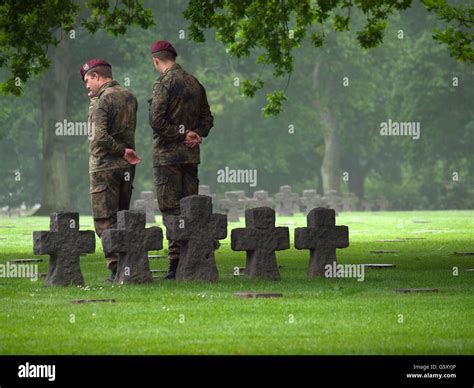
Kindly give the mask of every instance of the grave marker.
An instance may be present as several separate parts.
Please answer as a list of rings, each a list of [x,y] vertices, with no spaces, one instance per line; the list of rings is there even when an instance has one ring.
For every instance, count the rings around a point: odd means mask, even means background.
[[[51,214],[50,219],[50,231],[37,231],[33,232],[33,246],[34,254],[39,255],[48,254],[50,257],[48,271],[48,275],[45,280],[45,285],[49,286],[56,285],[82,285],[84,282],[80,267],[80,257],[81,253],[91,253],[95,252],[95,233],[92,231],[79,231],[79,213],[60,212]]]
[[[155,211],[159,210],[157,202],[158,201],[154,199],[154,195],[152,191],[142,191],[140,194],[140,199],[136,200],[134,206],[136,210],[140,210],[146,212],[146,223],[156,223]]]
[[[234,294],[235,296],[243,298],[278,298],[283,297],[283,294],[281,293],[258,292],[257,292],[239,292]]]
[[[350,192],[345,194],[342,198],[342,211],[345,212],[352,212],[357,210],[358,206],[358,198],[354,193]]]
[[[225,197],[219,201],[220,208],[226,213],[229,222],[239,222],[240,220],[239,216],[245,208],[245,201],[239,198],[239,194],[234,191],[225,192]]]
[[[43,259],[39,258],[37,259],[17,259],[9,260],[10,263],[18,264],[23,263],[34,263],[43,262]]]
[[[274,195],[275,200],[277,213],[282,216],[293,216],[295,212],[299,212],[299,198],[298,194],[292,192],[291,186],[285,185],[280,187],[280,191]]]
[[[342,211],[343,205],[342,197],[334,190],[329,190],[328,192],[324,194],[322,198],[325,204],[325,207],[336,210],[335,211],[336,216],[338,213]]]
[[[434,288],[399,288],[394,290],[397,292],[404,293],[414,293],[433,292],[438,292],[438,289]]]
[[[384,269],[392,268],[394,268],[397,266],[393,264],[379,264],[371,263],[369,264],[361,264],[366,268]]]
[[[256,191],[253,193],[253,197],[248,200],[247,204],[247,208],[250,209],[260,207],[268,207],[274,209],[275,205],[273,199],[269,196],[268,191],[260,190],[261,191]]]
[[[98,303],[114,303],[117,301],[114,299],[80,299],[78,300],[71,300],[70,303],[73,304],[79,304]]]
[[[335,226],[335,209],[317,208],[311,210],[307,217],[307,227],[295,229],[295,240],[294,244],[296,249],[310,249],[310,257],[308,273],[309,277],[321,276],[325,277],[326,265],[335,266],[337,262],[336,257],[336,248],[345,248],[349,246],[349,230],[347,226]]]
[[[310,210],[314,208],[322,207],[326,207],[326,205],[323,200],[321,196],[318,194],[316,190],[304,190],[303,193],[302,197],[300,199],[300,203],[304,213],[306,217],[307,216]]]
[[[176,275],[176,281],[201,281],[212,282],[218,280],[218,273],[214,255],[215,246],[215,241],[226,238],[227,234],[227,217],[223,214],[212,214],[212,201],[209,196],[193,195],[181,199],[180,204],[180,215],[167,217],[167,238],[170,240],[175,240],[180,242],[180,257]]]
[[[145,228],[146,222],[146,216],[144,212],[140,211],[134,211],[125,210],[117,212],[117,229],[106,229],[102,234],[102,243],[106,257],[112,253],[118,253],[119,258],[118,263],[117,274],[114,282],[119,284],[126,283],[133,283],[137,284],[151,282],[152,278],[149,267],[148,255],[148,251],[162,249],[162,244],[163,236],[161,228],[157,227]]]
[[[264,279],[279,280],[280,276],[278,267],[276,261],[275,251],[289,249],[290,245],[289,240],[289,229],[286,227],[275,227],[275,211],[268,207],[258,207],[260,208],[248,209],[245,214],[246,227],[233,229],[231,233],[231,249],[235,251],[246,251],[247,262],[245,273],[251,279],[257,278]]]

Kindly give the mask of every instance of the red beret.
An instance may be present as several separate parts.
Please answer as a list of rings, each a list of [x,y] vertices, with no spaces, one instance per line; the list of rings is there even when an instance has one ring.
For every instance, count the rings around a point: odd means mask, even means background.
[[[86,73],[93,68],[101,65],[104,66],[108,66],[112,68],[111,64],[104,60],[100,59],[92,59],[88,61],[81,67],[80,72],[81,76],[83,80]]]
[[[177,56],[177,53],[174,47],[167,41],[161,40],[163,41],[158,41],[152,44],[151,47],[151,52],[152,54],[160,51],[168,51],[172,53]]]

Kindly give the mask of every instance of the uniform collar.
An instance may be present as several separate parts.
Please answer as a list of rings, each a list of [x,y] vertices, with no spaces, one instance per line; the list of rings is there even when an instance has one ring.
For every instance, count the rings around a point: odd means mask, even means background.
[[[175,63],[175,64],[166,70],[159,78],[160,79],[161,79],[167,74],[171,71],[180,70],[182,70],[181,66],[177,63]]]
[[[100,96],[107,88],[118,85],[118,82],[114,80],[113,80],[106,83],[101,86],[96,94],[96,97],[100,97]]]

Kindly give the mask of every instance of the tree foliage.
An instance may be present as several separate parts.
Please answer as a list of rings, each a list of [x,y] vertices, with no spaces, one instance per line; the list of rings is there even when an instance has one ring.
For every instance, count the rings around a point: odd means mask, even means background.
[[[117,0],[113,6],[108,0],[91,0],[84,2],[72,0],[46,0],[26,1],[6,0],[0,3],[0,68],[8,68],[10,73],[6,80],[0,83],[0,89],[4,94],[22,95],[24,85],[32,76],[41,73],[51,65],[48,56],[48,48],[57,45],[66,33],[80,25],[92,34],[102,29],[113,35],[124,34],[130,26],[137,25],[146,29],[153,24],[151,11],[144,8],[141,0]]]
[[[412,4],[412,0],[316,0],[246,0],[242,1],[222,0],[191,0],[184,14],[190,21],[191,38],[198,42],[204,41],[204,29],[216,29],[216,38],[225,43],[229,54],[234,57],[248,56],[254,51],[258,52],[257,63],[273,65],[273,76],[277,77],[292,74],[294,62],[294,50],[300,47],[303,41],[308,38],[317,49],[325,43],[328,25],[336,31],[342,32],[350,29],[354,13],[360,12],[364,15],[365,23],[356,33],[359,45],[365,49],[377,47],[383,42],[389,16],[395,12],[408,9]],[[426,8],[448,24],[444,31],[437,29],[433,38],[449,46],[451,55],[462,61],[473,61],[472,34],[463,28],[472,28],[474,7],[447,5],[445,0],[423,0]],[[267,115],[278,115],[282,110],[282,103],[286,98],[284,90],[278,89],[268,93],[267,104],[263,111]],[[243,88],[243,93],[249,97],[253,97],[257,89],[262,89],[265,83],[260,79],[253,83],[249,83],[253,88]]]
[[[470,157],[473,141],[474,118],[470,106],[474,90],[468,62],[456,62],[443,46],[432,39],[431,26],[436,25],[439,16],[428,12],[418,3],[405,11],[393,13],[385,31],[384,45],[361,51],[357,32],[365,30],[366,16],[363,12],[350,13],[350,30],[342,34],[326,27],[324,45],[316,50],[310,39],[305,39],[297,49],[290,81],[275,77],[272,65],[255,66],[253,57],[230,57],[225,52],[226,44],[215,40],[211,31],[203,31],[207,44],[198,44],[189,39],[188,21],[181,15],[189,3],[185,0],[156,2],[144,2],[144,7],[152,9],[155,26],[148,29],[132,28],[124,35],[114,36],[99,29],[92,39],[86,27],[76,26],[77,39],[70,41],[71,68],[65,116],[68,122],[86,122],[89,102],[77,68],[87,59],[100,56],[112,62],[115,79],[136,94],[139,102],[137,119],[136,148],[143,160],[137,168],[134,197],[142,190],[154,190],[151,150],[152,132],[148,124],[148,104],[154,79],[158,76],[149,55],[149,44],[157,39],[169,39],[177,49],[179,63],[205,86],[216,124],[203,143],[199,178],[221,196],[226,190],[243,189],[250,197],[253,190],[267,190],[273,195],[282,184],[291,184],[297,193],[305,189],[321,189],[320,166],[325,155],[322,110],[331,112],[341,151],[341,170],[350,172],[350,181],[341,187],[342,191],[353,190],[352,183],[360,180],[367,198],[387,197],[395,209],[413,209],[469,208],[473,206],[474,188],[471,172],[474,168],[474,160]],[[0,206],[38,203],[44,184],[40,168],[42,164],[39,84],[43,82],[44,74],[32,77],[22,97],[0,96],[0,163],[3,167],[0,171]],[[90,214],[87,137],[70,136],[63,139],[67,157],[68,173],[78,210]],[[380,137],[379,124],[389,118],[401,121],[421,121],[422,133],[420,140],[400,137]],[[216,171],[226,167],[238,169],[257,169],[259,184],[255,187],[238,183],[216,184]],[[263,87],[269,92],[282,90],[287,98],[284,110],[276,117],[263,118],[261,109],[267,102]],[[242,97],[241,86],[254,94],[254,99]],[[308,34],[323,32],[317,24]],[[405,39],[397,38],[397,30],[404,30]],[[262,48],[255,48],[257,59],[263,52]],[[21,181],[15,181],[15,172],[21,172]],[[350,80],[349,87],[343,85],[344,76]],[[345,21],[339,19],[339,29],[343,29]],[[451,179],[454,172],[459,176],[458,182]],[[178,31],[185,31],[185,36],[180,39]],[[458,86],[453,86],[453,78],[458,79]]]

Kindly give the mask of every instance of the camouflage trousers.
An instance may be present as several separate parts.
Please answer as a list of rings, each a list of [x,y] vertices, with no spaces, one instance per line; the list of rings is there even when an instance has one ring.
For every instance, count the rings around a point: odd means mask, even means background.
[[[198,194],[199,181],[198,178],[198,164],[180,164],[178,165],[173,165],[155,166],[154,171],[158,205],[163,217],[163,223],[167,227],[167,217],[180,214],[180,200],[186,196]],[[169,260],[175,260],[179,259],[180,246],[178,241],[168,240],[168,256]]]
[[[117,221],[117,212],[121,210],[128,210],[130,206],[130,202],[133,189],[133,183],[135,172],[135,165],[130,167],[117,169],[93,172],[90,173],[90,191],[95,230],[100,239],[104,230],[116,227]],[[110,254],[106,257],[108,269],[116,270],[118,258],[117,254]]]

